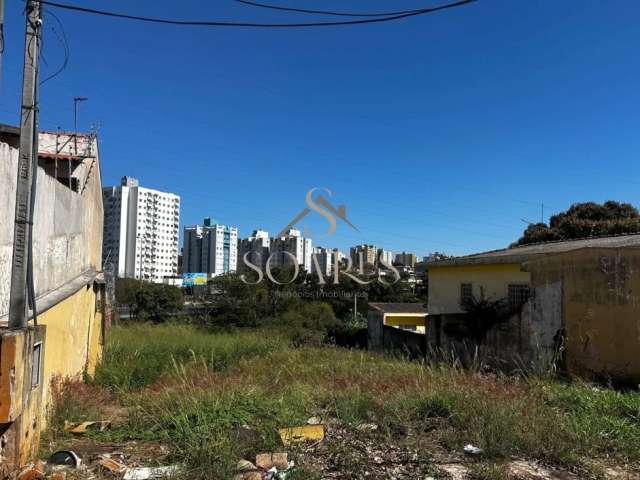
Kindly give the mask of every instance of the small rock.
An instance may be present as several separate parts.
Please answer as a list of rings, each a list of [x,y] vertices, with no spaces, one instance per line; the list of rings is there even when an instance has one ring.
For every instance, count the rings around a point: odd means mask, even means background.
[[[287,453],[266,453],[264,454],[260,454],[256,456],[256,466],[261,469],[268,470],[275,467],[279,470],[286,470],[289,466]]]
[[[314,425],[318,425],[322,423],[322,421],[319,417],[313,416],[314,417],[310,417],[307,421],[307,424]]]
[[[236,468],[237,473],[238,472],[244,472],[249,471],[256,470],[256,466],[252,463],[249,461],[243,459],[239,461],[238,462]]]

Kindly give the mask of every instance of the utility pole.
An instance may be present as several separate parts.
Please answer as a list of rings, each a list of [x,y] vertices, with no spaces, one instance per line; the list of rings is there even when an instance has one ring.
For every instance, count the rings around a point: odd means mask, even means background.
[[[17,175],[14,235],[10,295],[9,325],[10,329],[21,329],[27,327],[27,304],[26,299],[27,285],[28,247],[31,241],[32,205],[33,184],[37,170],[37,118],[38,112],[37,99],[38,65],[42,27],[42,4],[36,0],[26,0],[26,24],[20,132],[20,140]]]

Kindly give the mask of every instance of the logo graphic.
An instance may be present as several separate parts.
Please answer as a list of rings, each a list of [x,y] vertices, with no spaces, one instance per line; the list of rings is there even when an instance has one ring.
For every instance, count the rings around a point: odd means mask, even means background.
[[[296,225],[309,214],[312,210],[316,212],[327,219],[329,226],[327,230],[327,235],[332,235],[336,228],[337,224],[336,220],[332,213],[342,220],[354,230],[359,231],[346,217],[346,205],[339,205],[337,209],[321,194],[317,196],[315,203],[312,196],[315,191],[323,190],[331,196],[332,192],[328,189],[324,188],[312,188],[307,193],[305,197],[306,207],[289,222],[281,231],[277,237],[282,237],[286,236],[288,231]],[[304,232],[306,236],[310,236],[310,231],[305,228]],[[327,210],[323,209],[324,206]]]
[[[321,190],[331,196],[332,192],[325,188],[312,188],[306,194],[305,199],[306,207],[297,214],[279,233],[275,240],[280,240],[293,238],[297,242],[302,242],[301,250],[296,243],[292,251],[285,249],[275,251],[273,247],[266,261],[259,265],[253,263],[248,259],[252,252],[246,252],[242,260],[247,267],[257,273],[258,277],[257,281],[253,282],[247,280],[244,274],[240,277],[244,283],[259,284],[264,278],[265,274],[273,283],[282,285],[294,282],[300,273],[300,266],[304,262],[299,256],[300,250],[305,251],[308,247],[303,237],[291,235],[290,231],[313,211],[325,218],[328,223],[326,234],[330,236],[335,232],[339,219],[352,229],[359,232],[358,228],[347,218],[345,205],[334,206],[320,193],[313,199],[313,193]],[[375,265],[368,264],[370,271],[366,272],[363,252],[357,252],[359,268],[352,273],[353,261],[350,255],[340,260],[338,251],[334,249],[331,253],[331,259],[324,258],[325,265],[329,263],[331,273],[327,273],[328,268],[321,268],[317,253],[309,252],[310,264],[306,264],[318,276],[318,284],[323,285],[327,283],[325,276],[334,278],[332,284],[339,284],[341,275],[345,276],[362,285],[370,284],[375,280],[371,278],[375,273],[378,282],[387,285],[400,281],[400,274],[396,268],[381,256],[375,261]],[[278,281],[272,274],[272,260],[277,256],[276,264],[291,263],[294,269],[292,278],[287,282]],[[396,279],[392,282],[388,282],[383,278],[390,274]],[[305,226],[304,231],[305,238],[311,236],[310,232]],[[257,254],[259,259],[262,254]]]

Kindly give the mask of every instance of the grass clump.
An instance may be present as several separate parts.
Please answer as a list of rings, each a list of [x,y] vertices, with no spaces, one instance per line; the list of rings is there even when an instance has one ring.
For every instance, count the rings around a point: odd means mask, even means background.
[[[94,379],[95,384],[117,390],[131,391],[149,385],[157,381],[177,364],[192,362],[203,362],[214,370],[221,371],[247,357],[261,357],[284,347],[287,343],[281,336],[270,332],[240,331],[233,333],[221,333],[213,334],[187,325],[169,324],[156,325],[140,324],[133,324],[114,328],[109,332],[110,340],[106,346],[102,363],[97,368]]]

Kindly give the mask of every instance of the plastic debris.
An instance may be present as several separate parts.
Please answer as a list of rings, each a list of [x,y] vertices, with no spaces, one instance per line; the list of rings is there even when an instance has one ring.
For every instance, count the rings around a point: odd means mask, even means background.
[[[165,478],[177,474],[179,470],[179,466],[175,465],[170,466],[156,467],[145,467],[131,468],[127,470],[123,477],[123,480],[144,480]]]
[[[89,421],[78,423],[74,423],[66,421],[64,423],[64,430],[76,434],[81,434],[86,433],[87,430],[102,431],[107,430],[111,425],[111,421]]]
[[[475,455],[481,454],[483,450],[480,448],[470,444],[468,444],[463,447],[463,451],[468,454]]]
[[[278,470],[286,470],[289,468],[288,455],[287,453],[267,453],[263,454],[257,454],[256,459],[255,465],[259,468],[266,470],[269,470],[274,467]]]
[[[60,465],[73,467],[77,468],[82,464],[80,457],[74,452],[70,450],[62,450],[54,453],[49,458],[47,463],[54,465]]]
[[[320,424],[318,425],[308,425],[297,427],[279,429],[279,433],[283,443],[286,446],[297,443],[300,443],[310,441],[320,441],[324,439],[324,426]]]

